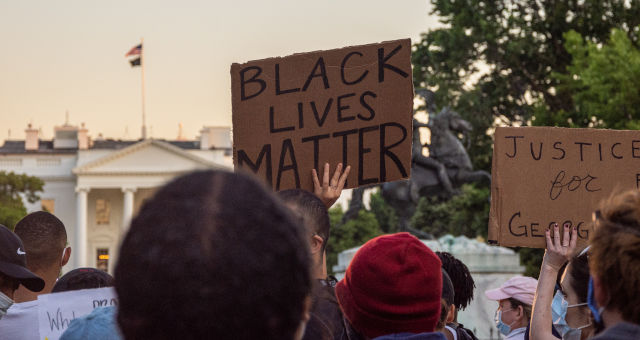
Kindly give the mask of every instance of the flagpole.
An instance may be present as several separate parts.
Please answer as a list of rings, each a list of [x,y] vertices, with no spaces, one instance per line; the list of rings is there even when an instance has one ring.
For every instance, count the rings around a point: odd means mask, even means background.
[[[142,124],[141,135],[143,140],[147,139],[146,126],[145,100],[145,67],[146,61],[145,63],[144,57],[145,53],[144,52],[145,48],[143,38],[141,38],[141,49],[140,53],[141,73],[141,82],[142,104]]]

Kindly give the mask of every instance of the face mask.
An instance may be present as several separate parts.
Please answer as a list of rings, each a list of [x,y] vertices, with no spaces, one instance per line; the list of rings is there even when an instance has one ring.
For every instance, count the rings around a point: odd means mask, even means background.
[[[601,315],[604,310],[604,307],[598,307],[594,296],[593,279],[594,278],[590,277],[588,287],[588,296],[587,303],[592,313],[594,319],[596,323],[601,323],[602,321],[602,317]]]
[[[511,327],[503,322],[501,318],[502,314],[502,310],[497,310],[496,313],[495,320],[496,326],[499,332],[506,336],[507,335],[511,332]]]
[[[1,291],[0,293],[0,318],[1,320],[4,315],[6,315],[7,311],[12,305],[15,302],[3,293]]]
[[[552,319],[554,327],[562,336],[562,340],[573,339],[580,339],[581,331],[584,328],[589,326],[589,324],[584,326],[579,327],[575,329],[569,326],[566,321],[566,315],[568,308],[577,307],[587,305],[587,303],[582,303],[573,305],[569,305],[567,301],[564,298],[561,292],[557,291],[555,295],[551,306],[552,310]]]

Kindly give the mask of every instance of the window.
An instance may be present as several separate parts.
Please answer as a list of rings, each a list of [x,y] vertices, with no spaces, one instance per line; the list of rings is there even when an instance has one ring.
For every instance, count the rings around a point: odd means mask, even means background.
[[[109,224],[110,222],[110,202],[109,200],[101,199],[97,199],[96,202],[96,224],[100,225],[101,224]]]
[[[109,264],[109,249],[107,248],[99,248],[98,247],[96,257],[97,255],[96,262],[96,268],[103,271],[108,272]]]
[[[41,202],[41,210],[48,212],[52,214],[55,214],[55,200],[53,199],[42,199]]]

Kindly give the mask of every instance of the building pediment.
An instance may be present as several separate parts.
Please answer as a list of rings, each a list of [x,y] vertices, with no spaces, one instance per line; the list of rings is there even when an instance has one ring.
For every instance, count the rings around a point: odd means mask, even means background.
[[[223,168],[222,166],[191,154],[180,148],[159,140],[148,139],[132,145],[120,150],[115,150],[94,160],[88,162],[73,169],[73,173],[77,175],[144,174],[175,174],[187,172],[200,169],[215,168]]]

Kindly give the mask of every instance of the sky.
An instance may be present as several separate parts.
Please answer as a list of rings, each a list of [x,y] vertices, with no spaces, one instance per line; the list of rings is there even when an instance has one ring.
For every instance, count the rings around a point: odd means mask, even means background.
[[[140,137],[141,123],[141,70],[130,66],[124,55],[144,37],[145,59],[146,106],[148,133],[155,138],[175,139],[182,123],[184,136],[193,140],[203,126],[231,126],[230,66],[234,62],[242,62],[296,53],[372,43],[408,37],[417,42],[421,33],[438,26],[437,17],[431,16],[429,0],[407,0],[392,2],[385,0],[339,0],[309,1],[305,0],[183,1],[145,0],[128,1],[60,0],[1,0],[0,8],[0,145],[6,138],[24,139],[27,123],[41,129],[41,138],[52,139],[54,126],[64,124],[67,111],[70,125],[85,124],[92,139],[100,133],[107,138],[136,139]]]

